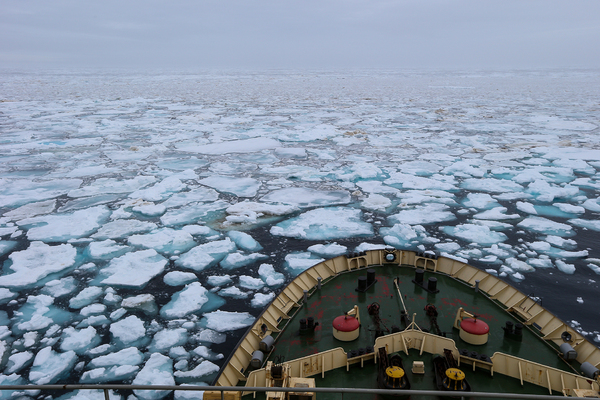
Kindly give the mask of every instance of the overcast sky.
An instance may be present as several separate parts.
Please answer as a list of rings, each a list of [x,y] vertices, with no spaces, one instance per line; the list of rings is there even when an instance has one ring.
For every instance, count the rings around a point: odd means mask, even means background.
[[[499,0],[495,1],[405,0],[168,0],[112,0],[94,1],[72,0],[0,0],[0,65],[11,68],[62,67],[137,68],[375,68],[513,68],[600,67],[600,0]]]

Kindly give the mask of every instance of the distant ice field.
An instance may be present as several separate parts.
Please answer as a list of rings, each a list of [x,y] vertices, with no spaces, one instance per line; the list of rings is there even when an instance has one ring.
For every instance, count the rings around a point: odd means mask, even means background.
[[[600,74],[596,71],[431,72],[414,71],[292,72],[178,72],[148,73],[60,71],[54,72],[2,72],[0,80],[0,383],[101,383],[209,384],[253,319],[294,276],[322,260],[357,250],[386,247],[432,251],[470,263],[508,281],[524,292],[541,298],[545,307],[600,344],[600,317],[596,303],[600,277]],[[182,398],[181,394],[135,392],[139,399]]]

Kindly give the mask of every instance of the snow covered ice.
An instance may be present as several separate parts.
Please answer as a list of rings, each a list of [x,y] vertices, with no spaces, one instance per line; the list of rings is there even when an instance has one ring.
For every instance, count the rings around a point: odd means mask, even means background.
[[[1,73],[0,220],[0,330],[2,382],[23,383],[123,383],[208,384],[252,320],[294,276],[322,260],[355,251],[386,246],[433,251],[468,262],[543,298],[545,306],[565,320],[577,319],[591,338],[600,337],[600,322],[592,299],[597,297],[600,256],[596,238],[600,227],[600,146],[599,79],[596,71],[403,72],[290,73],[177,73],[162,75],[114,73]],[[137,398],[156,400],[169,392],[138,392]],[[578,305],[567,313],[563,304]]]

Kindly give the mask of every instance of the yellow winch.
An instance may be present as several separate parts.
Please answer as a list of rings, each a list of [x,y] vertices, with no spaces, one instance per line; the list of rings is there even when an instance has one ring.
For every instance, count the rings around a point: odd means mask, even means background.
[[[403,369],[397,366],[391,366],[386,369],[386,373],[389,378],[398,379],[402,378],[403,377],[405,373]]]
[[[446,378],[443,383],[445,388],[449,390],[461,391],[465,389],[465,376],[464,372],[457,368],[448,368],[445,373],[446,374]]]

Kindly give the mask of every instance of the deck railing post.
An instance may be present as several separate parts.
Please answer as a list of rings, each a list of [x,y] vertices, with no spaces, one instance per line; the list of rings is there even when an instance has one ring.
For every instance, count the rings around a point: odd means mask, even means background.
[[[109,400],[109,396],[108,389],[103,389],[104,395],[105,400]]]

